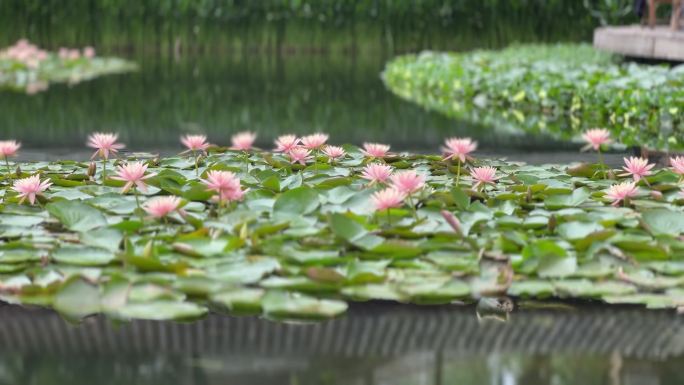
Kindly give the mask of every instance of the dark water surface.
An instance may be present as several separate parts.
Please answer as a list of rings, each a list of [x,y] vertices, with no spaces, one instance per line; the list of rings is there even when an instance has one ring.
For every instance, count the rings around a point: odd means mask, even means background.
[[[214,315],[191,324],[138,321],[116,325],[102,318],[90,318],[78,327],[68,324],[53,312],[5,306],[0,311],[0,384],[67,384],[71,385],[92,384],[237,384],[302,385],[306,384],[411,385],[481,384],[486,385],[630,385],[674,385],[684,383],[684,319],[671,311],[648,311],[632,308],[613,308],[584,307],[572,310],[525,310],[512,313],[507,322],[491,319],[478,320],[473,307],[421,307],[377,304],[373,305],[354,305],[346,317],[322,323],[304,324],[278,323],[257,318]]]
[[[437,151],[445,136],[474,136],[487,154],[526,156],[531,152],[552,160],[558,150],[576,159],[576,146],[549,138],[452,120],[399,99],[385,89],[379,76],[386,62],[396,55],[424,50],[465,50],[502,47],[515,42],[587,41],[597,20],[576,0],[495,1],[481,4],[427,0],[416,2],[357,1],[304,2],[289,9],[276,2],[182,2],[167,2],[168,8],[145,2],[70,0],[71,8],[55,2],[8,0],[0,3],[0,47],[25,37],[46,48],[95,46],[100,54],[126,57],[140,65],[139,72],[102,78],[72,86],[58,84],[35,96],[0,91],[0,137],[20,139],[24,144],[24,156],[33,159],[53,159],[80,155],[87,134],[94,131],[117,131],[131,150],[174,152],[179,148],[178,137],[185,132],[203,132],[216,144],[227,144],[231,134],[245,129],[259,132],[259,145],[270,149],[273,138],[284,133],[328,132],[335,143],[383,142],[392,144],[395,150]]]
[[[284,133],[328,132],[335,143],[359,143],[365,141],[378,141],[392,144],[396,150],[436,151],[445,137],[456,135],[478,138],[483,149],[496,153],[565,150],[574,152],[577,147],[552,140],[548,137],[512,132],[452,120],[399,99],[386,90],[379,76],[385,62],[380,56],[370,57],[313,54],[274,57],[266,55],[213,55],[206,53],[175,58],[164,56],[134,56],[141,69],[136,73],[111,76],[72,86],[57,85],[38,95],[0,93],[0,120],[3,136],[20,139],[27,149],[56,153],[81,149],[88,133],[97,130],[116,131],[132,150],[161,150],[178,147],[178,136],[188,132],[204,132],[216,143],[228,144],[231,134],[245,129],[258,132],[260,145],[270,148],[273,138]]]

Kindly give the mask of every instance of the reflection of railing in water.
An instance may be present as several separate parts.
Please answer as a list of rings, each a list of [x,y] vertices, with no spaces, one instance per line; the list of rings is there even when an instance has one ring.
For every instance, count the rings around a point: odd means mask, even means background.
[[[129,353],[162,352],[169,353],[291,355],[333,355],[341,357],[387,357],[422,351],[445,351],[468,354],[513,352],[522,354],[557,353],[603,354],[618,353],[625,357],[660,358],[684,355],[684,319],[672,312],[643,310],[634,308],[590,308],[574,311],[520,311],[513,314],[507,324],[496,321],[478,322],[472,307],[429,307],[357,305],[343,318],[326,322],[307,324],[286,324],[250,317],[239,318],[213,314],[206,319],[190,323],[170,323],[147,321],[135,321],[118,326],[103,318],[90,318],[77,328],[68,324],[52,311],[30,310],[9,306],[0,307],[0,346],[9,347],[16,353]]]

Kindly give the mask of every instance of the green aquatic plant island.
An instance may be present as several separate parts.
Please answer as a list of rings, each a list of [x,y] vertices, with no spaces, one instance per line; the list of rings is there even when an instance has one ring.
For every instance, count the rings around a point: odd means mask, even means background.
[[[502,50],[485,50],[460,53],[425,52],[397,57],[387,64],[382,76],[386,86],[394,93],[407,100],[453,117],[487,125],[502,132],[519,131],[531,133],[549,133],[560,139],[570,139],[582,131],[594,127],[606,127],[626,146],[645,146],[661,150],[681,150],[684,146],[683,121],[684,113],[684,66],[650,65],[622,62],[585,44],[560,44],[556,45],[514,45]]]
[[[48,52],[23,39],[15,44],[0,50],[0,89],[4,88],[33,94],[46,90],[51,83],[66,83],[71,85],[105,75],[132,71],[137,68],[135,64],[123,59],[96,56],[95,48],[89,47],[80,49],[61,47],[58,52]]]

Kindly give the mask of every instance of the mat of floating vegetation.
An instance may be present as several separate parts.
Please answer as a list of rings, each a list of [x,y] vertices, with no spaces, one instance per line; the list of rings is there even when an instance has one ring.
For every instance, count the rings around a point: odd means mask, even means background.
[[[0,89],[4,88],[33,94],[47,89],[51,83],[63,83],[74,84],[101,76],[111,74],[129,72],[137,68],[135,64],[124,59],[108,57],[98,57],[92,47],[87,47],[81,50],[63,48],[56,52],[49,52],[39,48],[25,40],[20,40],[14,45],[0,50]]]
[[[613,56],[596,51],[589,45],[525,45],[515,46],[499,51],[478,51],[462,53],[427,52],[402,56],[394,59],[387,64],[382,77],[387,87],[400,97],[448,115],[492,126],[494,130],[548,133],[562,139],[569,139],[583,130],[593,127],[607,127],[613,131],[613,136],[626,145],[648,146],[660,149],[684,149],[684,137],[681,133],[684,101],[684,65],[673,67],[618,62]]]
[[[205,315],[210,309],[238,314],[261,314],[270,318],[324,319],[345,313],[349,301],[384,300],[420,304],[471,303],[481,296],[504,295],[529,299],[566,298],[602,301],[609,304],[639,304],[651,308],[676,308],[684,304],[684,218],[678,176],[670,169],[660,169],[640,181],[636,195],[616,208],[604,194],[619,178],[595,165],[535,166],[492,160],[478,160],[473,164],[496,167],[494,181],[473,188],[473,177],[438,155],[393,155],[381,160],[371,160],[353,146],[345,146],[346,156],[332,164],[324,154],[293,165],[290,157],[270,152],[245,152],[215,149],[196,163],[191,157],[137,158],[148,165],[145,192],[134,187],[122,195],[123,182],[114,179],[111,162],[106,180],[87,163],[71,161],[23,163],[2,181],[0,215],[0,298],[7,302],[51,307],[73,320],[99,312],[116,319],[191,319]],[[381,182],[371,186],[362,176],[366,164],[387,162],[406,186],[410,169],[425,178],[425,185],[387,210],[376,210]],[[23,204],[6,179],[31,176],[53,183],[31,206],[28,197]],[[217,171],[229,171],[239,177],[243,193],[218,203],[206,183],[217,182]],[[152,202],[165,194],[181,197],[183,205],[158,218],[150,217]]]

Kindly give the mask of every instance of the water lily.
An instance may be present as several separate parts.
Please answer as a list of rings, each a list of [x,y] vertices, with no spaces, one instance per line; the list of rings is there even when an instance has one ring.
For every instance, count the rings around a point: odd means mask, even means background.
[[[220,204],[232,201],[242,200],[244,193],[241,187],[241,183],[239,178],[235,173],[228,171],[211,170],[207,174],[207,178],[202,180],[208,191],[212,191],[217,193],[217,198]]]
[[[425,184],[425,177],[412,170],[407,170],[395,173],[390,178],[392,187],[405,194],[413,213],[414,220],[418,219],[417,215],[416,206],[415,206],[411,195],[423,188]]]
[[[362,152],[365,156],[373,158],[384,158],[389,151],[390,145],[383,144],[377,143],[371,143],[365,142],[363,146]]]
[[[240,181],[236,174],[229,171],[224,171],[212,170],[207,173],[206,179],[201,180],[207,187],[207,191],[213,191],[219,193],[226,191],[240,189]]]
[[[308,135],[301,138],[302,146],[310,150],[315,150],[321,148],[327,141],[329,137],[327,134],[321,133],[316,133],[314,134]]]
[[[98,156],[104,160],[108,160],[110,154],[115,155],[117,154],[119,150],[123,149],[125,145],[117,142],[118,138],[118,134],[110,133],[98,133],[100,132],[91,134],[88,138],[87,146],[96,150],[91,157],[92,159]]]
[[[117,167],[116,174],[112,179],[126,182],[121,192],[125,194],[132,188],[136,188],[143,192],[147,192],[147,186],[144,181],[156,175],[155,173],[145,175],[148,165],[141,162],[130,162]]]
[[[444,161],[455,159],[457,160],[457,168],[456,185],[458,186],[460,182],[460,177],[462,165],[465,163],[468,158],[470,153],[476,150],[477,146],[477,142],[472,141],[470,138],[461,138],[453,137],[445,140],[445,144],[442,148],[442,152],[445,154]]]
[[[680,156],[676,156],[678,157],[672,157],[669,159],[672,170],[680,176],[680,183],[684,176],[684,157]]]
[[[0,141],[0,159],[4,159],[7,170],[7,178],[11,180],[11,171],[8,158],[16,156],[17,153],[21,145],[19,142],[12,140],[5,141]]]
[[[477,149],[477,143],[470,138],[461,138],[453,137],[445,140],[445,144],[442,148],[442,152],[443,152],[445,156],[444,160],[454,159],[458,159],[459,163],[465,163],[469,154]]]
[[[244,197],[244,196],[247,191],[240,188],[236,188],[238,189],[222,191],[219,195],[217,199],[224,202],[241,201]]]
[[[289,152],[300,144],[300,139],[294,135],[289,134],[287,135],[283,135],[278,137],[275,142],[276,147],[274,150],[274,152],[288,153]]]
[[[372,185],[376,183],[385,183],[390,177],[392,173],[392,167],[384,164],[373,163],[365,166],[360,176],[362,178],[370,181],[369,185]]]
[[[41,181],[39,175],[35,175],[15,181],[12,189],[19,194],[20,199],[19,203],[22,204],[27,198],[32,206],[35,203],[36,197],[41,194],[53,184],[48,180]]]
[[[596,151],[600,151],[602,145],[607,144],[611,142],[610,133],[607,129],[602,129],[596,128],[594,129],[590,129],[586,131],[582,134],[582,138],[588,143],[584,150],[590,149],[590,148]]]
[[[207,137],[204,135],[186,135],[181,137],[181,143],[188,149],[182,153],[201,151],[205,151],[209,147],[209,143],[207,141]]]
[[[118,138],[118,134],[110,133],[98,133],[100,132],[92,134],[88,137],[87,146],[96,150],[91,157],[93,160],[97,155],[103,160],[102,177],[103,183],[106,178],[106,167],[110,155],[117,155],[118,151],[124,148],[124,144],[117,143]]]
[[[626,172],[619,176],[632,176],[634,181],[637,182],[641,179],[651,174],[651,170],[656,164],[649,164],[647,159],[639,157],[632,157],[623,159],[625,164],[623,168]]]
[[[211,145],[207,141],[207,137],[204,135],[186,135],[181,137],[181,142],[187,149],[180,154],[182,154],[190,152],[194,161],[195,171],[197,175],[199,172],[198,166],[199,166],[198,162],[199,160],[196,154],[198,151],[201,152],[206,153],[206,149]]]
[[[324,147],[323,152],[325,155],[329,157],[331,161],[337,160],[344,157],[346,155],[346,151],[341,147],[328,145]]]
[[[496,168],[489,166],[485,166],[483,167],[475,167],[471,169],[470,174],[473,179],[474,183],[473,188],[477,189],[480,188],[486,184],[494,184],[498,178],[496,175]]]
[[[144,211],[148,213],[152,218],[161,218],[165,217],[178,209],[181,203],[181,198],[174,196],[160,196],[162,197],[157,197],[150,200],[143,205]]]
[[[305,166],[307,161],[311,160],[311,150],[307,149],[303,147],[294,147],[287,153],[290,158],[292,163],[298,163]]]
[[[609,130],[596,128],[588,130],[583,133],[582,138],[588,143],[581,151],[585,151],[589,149],[593,149],[598,152],[599,163],[603,172],[603,178],[606,178],[606,169],[605,164],[601,150],[601,145],[607,144],[611,142],[610,134]]]
[[[232,136],[231,139],[232,144],[230,148],[234,150],[247,151],[251,150],[256,139],[256,133],[246,131],[244,132],[240,132]]]
[[[413,170],[408,170],[404,171],[398,172],[391,176],[390,179],[393,187],[402,192],[406,194],[411,194],[419,190],[424,186],[425,182],[425,177],[419,174]]]
[[[612,205],[617,207],[621,201],[626,203],[628,199],[633,197],[638,194],[638,190],[635,182],[623,182],[623,183],[612,185],[607,191],[605,195],[606,198],[613,200]]]
[[[8,140],[6,141],[0,141],[0,159],[5,159],[16,156],[18,151],[21,146],[20,143],[14,140]]]
[[[376,192],[371,195],[371,200],[376,210],[387,210],[392,208],[400,207],[403,203],[404,199],[406,199],[406,194],[403,192],[393,187],[390,187]]]

